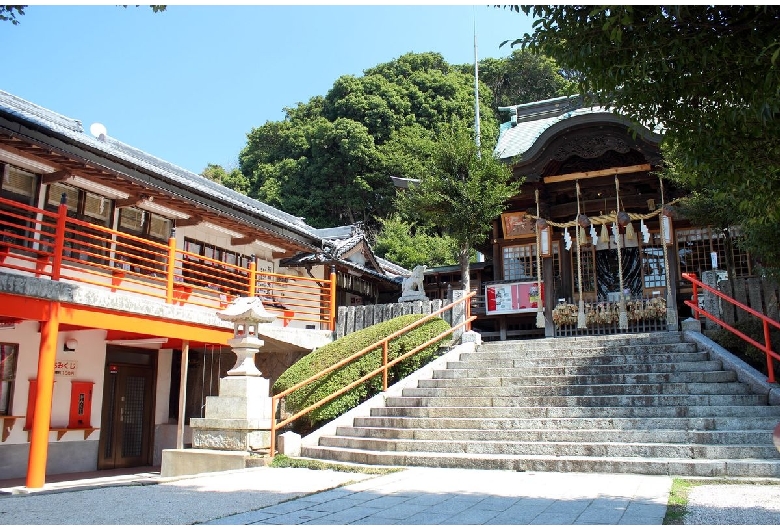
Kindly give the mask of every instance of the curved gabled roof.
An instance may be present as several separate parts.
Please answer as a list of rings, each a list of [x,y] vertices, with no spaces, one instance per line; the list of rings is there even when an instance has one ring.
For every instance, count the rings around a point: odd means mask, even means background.
[[[6,92],[0,89],[0,115],[5,114],[29,124],[39,130],[54,134],[91,152],[117,160],[131,168],[139,168],[180,188],[194,191],[214,199],[228,206],[259,217],[268,222],[293,231],[310,239],[312,244],[320,245],[322,239],[313,227],[309,226],[300,218],[253,199],[215,182],[105,135],[96,138],[84,132],[81,121],[67,117]]]
[[[578,96],[567,96],[527,104],[500,108],[499,110],[510,112],[510,121],[502,124],[494,155],[503,160],[519,158],[525,161],[530,160],[537,156],[549,139],[565,129],[581,124],[607,123],[624,125],[628,128],[634,128],[638,135],[649,141],[657,144],[661,139],[661,135],[641,125],[636,124],[604,107],[599,106],[585,107]]]

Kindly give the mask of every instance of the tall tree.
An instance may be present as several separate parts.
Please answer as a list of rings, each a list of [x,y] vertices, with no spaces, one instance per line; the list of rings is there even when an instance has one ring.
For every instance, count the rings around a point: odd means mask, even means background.
[[[414,157],[424,159],[428,154],[431,135],[439,125],[453,120],[472,119],[474,102],[473,76],[451,66],[437,53],[411,53],[365,71],[363,76],[341,76],[324,97],[316,97],[287,111],[283,122],[270,122],[249,132],[247,144],[239,156],[239,167],[251,183],[251,195],[269,204],[305,217],[310,224],[320,227],[358,223],[370,231],[378,230],[381,220],[392,213],[395,191],[390,176],[418,178],[421,165]],[[499,124],[488,118],[484,126],[485,135],[496,134]],[[489,117],[489,90],[480,102]]]
[[[399,208],[407,219],[419,219],[431,226],[435,226],[455,240],[458,246],[458,259],[461,269],[464,290],[470,291],[469,272],[469,262],[472,249],[484,241],[492,226],[492,221],[505,210],[507,200],[518,193],[521,183],[512,179],[510,167],[492,156],[492,145],[479,147],[475,144],[473,130],[462,122],[453,122],[450,126],[442,128],[437,136],[427,172],[421,176],[419,183],[409,188],[398,197]]]
[[[756,235],[780,228],[780,141],[780,11],[776,6],[714,5],[656,6],[626,5],[622,6],[516,6],[512,9],[534,15],[534,31],[511,43],[553,57],[563,68],[575,72],[580,91],[640,123],[662,125],[665,134],[662,148],[675,163],[669,173],[695,190],[707,190],[716,201],[726,201],[736,210],[740,223],[748,233],[746,239],[752,251],[765,259],[765,264],[780,266],[777,254],[754,244],[762,239]]]
[[[576,89],[576,84],[567,78],[554,60],[548,57],[525,50],[515,49],[507,58],[484,58],[479,63],[479,74],[480,82],[488,86],[493,93],[492,109],[498,119],[498,108],[522,104],[572,94]],[[469,68],[473,70],[473,66],[465,65],[461,68]]]

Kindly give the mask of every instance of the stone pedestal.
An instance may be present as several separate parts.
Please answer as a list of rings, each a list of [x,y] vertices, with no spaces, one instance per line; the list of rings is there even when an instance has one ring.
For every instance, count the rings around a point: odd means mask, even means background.
[[[259,451],[270,447],[271,401],[269,394],[269,380],[261,377],[251,376],[229,376],[221,379],[219,395],[206,397],[204,418],[192,418],[190,422],[192,429],[192,447],[196,449],[215,449],[241,451]]]

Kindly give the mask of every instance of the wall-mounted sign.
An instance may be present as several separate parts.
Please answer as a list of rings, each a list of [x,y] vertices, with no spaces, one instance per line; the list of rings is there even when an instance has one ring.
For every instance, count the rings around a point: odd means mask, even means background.
[[[72,377],[76,376],[77,365],[77,361],[73,360],[63,360],[57,359],[55,362],[54,371],[54,375],[64,377]]]
[[[536,312],[538,307],[542,302],[544,294],[544,285],[542,282],[540,290],[538,282],[516,282],[507,284],[491,285],[485,286],[486,314],[508,314],[513,313]]]
[[[507,238],[512,238],[528,236],[535,236],[536,232],[534,220],[529,217],[528,218],[524,212],[514,212],[510,213],[505,213],[501,214],[503,227],[504,237]]]

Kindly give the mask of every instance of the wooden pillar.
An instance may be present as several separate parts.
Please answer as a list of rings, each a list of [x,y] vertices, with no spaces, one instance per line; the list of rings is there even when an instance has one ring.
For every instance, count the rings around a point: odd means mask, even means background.
[[[37,376],[37,395],[31,432],[26,484],[27,488],[43,488],[45,481],[50,426],[57,342],[59,329],[59,302],[51,302],[48,319],[42,323]]]
[[[544,297],[542,301],[544,303],[545,327],[545,337],[555,337],[555,331],[552,319],[552,311],[556,303],[555,295],[556,296],[554,283],[553,257],[543,258]]]
[[[182,344],[181,358],[180,377],[179,408],[177,427],[177,449],[184,449],[184,425],[186,417],[186,392],[188,371],[189,355],[189,341],[185,340]]]

